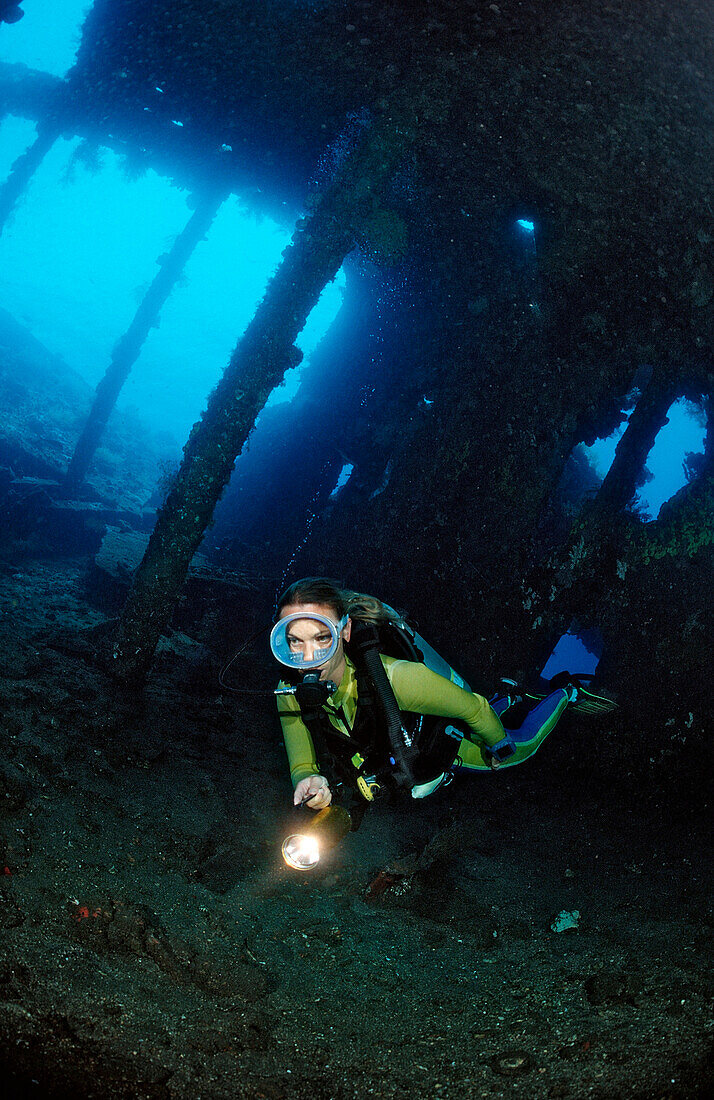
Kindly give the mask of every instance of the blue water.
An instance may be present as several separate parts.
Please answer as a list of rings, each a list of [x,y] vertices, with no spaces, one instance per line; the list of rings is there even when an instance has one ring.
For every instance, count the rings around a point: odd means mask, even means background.
[[[602,651],[596,652],[589,648],[576,632],[570,630],[558,642],[540,673],[542,679],[547,680],[559,673],[565,671],[586,674],[594,674],[598,666]]]
[[[123,158],[107,148],[98,149],[96,171],[77,158],[80,141],[59,139],[40,167],[0,239],[0,302],[52,352],[57,353],[93,387],[104,374],[114,345],[125,330],[157,270],[156,259],[168,250],[190,216],[189,195],[150,169],[135,180],[127,175]],[[160,326],[151,332],[118,402],[136,408],[150,428],[170,433],[179,447],[200,415],[237,342],[251,318],[292,234],[292,223],[282,225],[254,212],[238,195],[226,200],[207,237],[196,249],[161,313]],[[93,5],[85,0],[30,0],[19,23],[0,26],[1,57],[62,77],[74,62],[84,16]],[[268,405],[293,399],[311,354],[340,310],[346,281],[342,272],[327,286],[296,343],[305,357],[269,398]],[[32,143],[37,129],[30,120],[9,117],[0,126],[0,180],[6,178],[14,161]]]
[[[350,463],[346,463],[341,469],[336,483],[330,494],[330,498],[336,497],[339,493],[347,484],[354,470],[354,465]]]
[[[684,461],[687,454],[704,454],[706,427],[701,408],[682,398],[671,406],[668,413],[669,423],[662,428],[646,461],[647,468],[653,479],[639,490],[637,498],[652,519],[657,518],[664,503],[668,500],[685,484]]]
[[[0,56],[4,62],[13,63],[21,62],[32,68],[63,77],[74,62],[80,41],[81,26],[87,13],[93,5],[92,0],[27,0],[22,6],[24,17],[16,23],[10,25],[0,24]]]
[[[137,179],[127,178],[121,157],[107,148],[99,150],[99,169],[92,170],[74,156],[80,142],[60,139],[47,155],[0,240],[0,301],[51,351],[59,354],[94,387],[108,366],[112,347],[127,328],[142,297],[157,271],[156,259],[167,250],[190,216],[189,195],[150,169]],[[120,404],[134,406],[153,429],[167,431],[181,444],[204,408],[207,396],[220,376],[239,337],[250,320],[291,236],[292,227],[252,213],[246,203],[234,196],[225,202],[206,239],[197,247],[161,313],[160,326],[152,331],[121,395]],[[297,342],[305,357],[271,396],[270,403],[292,399],[310,355],[334,319],[342,303],[345,281],[343,272],[326,287]],[[32,139],[35,129],[24,120],[9,118],[0,129],[3,174]]]

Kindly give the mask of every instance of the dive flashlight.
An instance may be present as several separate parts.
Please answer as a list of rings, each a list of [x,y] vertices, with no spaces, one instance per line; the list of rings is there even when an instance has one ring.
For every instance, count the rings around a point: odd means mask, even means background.
[[[312,819],[301,832],[289,835],[282,844],[282,854],[287,866],[297,870],[306,871],[314,869],[322,857],[344,839],[351,829],[351,816],[343,807],[332,805],[317,812]]]

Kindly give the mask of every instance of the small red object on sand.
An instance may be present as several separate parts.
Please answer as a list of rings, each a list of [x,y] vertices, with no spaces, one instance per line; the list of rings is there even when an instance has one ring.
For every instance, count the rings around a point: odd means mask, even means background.
[[[379,897],[395,884],[398,880],[399,876],[393,874],[385,871],[380,871],[374,880],[370,883],[365,892],[365,897],[369,899]]]

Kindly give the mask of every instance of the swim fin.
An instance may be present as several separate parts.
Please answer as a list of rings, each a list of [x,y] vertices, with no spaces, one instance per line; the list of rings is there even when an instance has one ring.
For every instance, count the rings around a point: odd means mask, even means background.
[[[572,674],[568,672],[560,672],[548,682],[549,692],[541,694],[526,692],[526,699],[538,700],[542,699],[553,690],[560,688],[575,688],[575,698],[569,703],[568,710],[574,713],[592,716],[600,716],[611,712],[617,708],[618,704],[612,699],[606,696],[597,694],[585,687],[583,681],[591,682],[594,678],[591,674]]]
[[[607,714],[617,709],[618,705],[615,701],[605,696],[601,696],[593,693],[583,688],[578,688],[575,700],[569,704],[568,709],[575,713],[592,716],[597,716]]]

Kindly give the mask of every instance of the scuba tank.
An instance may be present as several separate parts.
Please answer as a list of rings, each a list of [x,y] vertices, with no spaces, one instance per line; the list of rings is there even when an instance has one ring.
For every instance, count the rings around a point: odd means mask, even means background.
[[[385,648],[381,650],[387,655],[424,663],[429,669],[467,691],[471,690],[467,682],[401,617],[396,621],[388,620],[377,624],[384,639]],[[393,652],[393,648],[402,647],[401,652]]]

